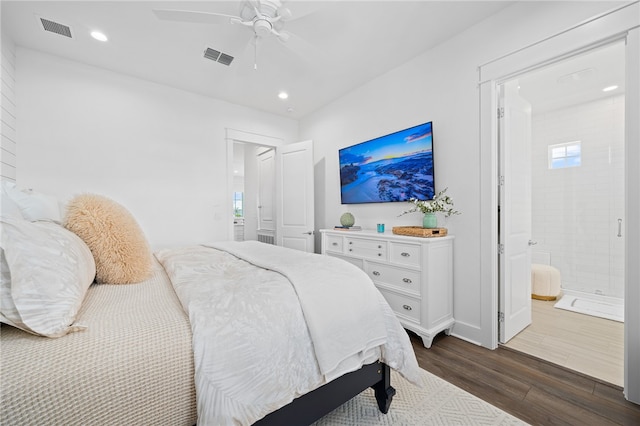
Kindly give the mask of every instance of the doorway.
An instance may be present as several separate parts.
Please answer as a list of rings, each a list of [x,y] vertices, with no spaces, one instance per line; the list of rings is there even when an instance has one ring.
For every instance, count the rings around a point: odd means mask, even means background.
[[[282,139],[265,135],[227,128],[226,133],[228,182],[227,180],[228,208],[224,210],[227,212],[228,240],[258,240],[259,219],[258,214],[259,183],[260,179],[257,161],[257,155],[275,149],[284,145]],[[238,216],[237,192],[242,192],[242,206],[241,217]],[[277,212],[273,209],[272,215],[274,223],[277,216]],[[274,225],[270,231],[273,236],[276,230]]]
[[[501,104],[499,132],[500,179],[500,243],[504,250],[500,257],[501,301],[500,343],[510,347],[621,386],[624,374],[624,325],[612,321],[623,321],[622,313],[617,319],[611,317],[612,312],[621,312],[624,306],[625,258],[624,218],[625,206],[625,44],[621,40],[508,79],[499,85]],[[564,312],[555,307],[556,301],[531,301],[531,264],[543,266],[558,276]]]
[[[275,198],[275,156],[273,147],[234,141],[233,183],[234,241],[252,240],[275,244],[276,221]]]
[[[284,145],[281,139],[227,128],[227,179],[228,208],[225,216],[229,225],[228,232],[228,239],[233,240],[235,235],[234,214],[234,164],[236,144],[244,144],[245,153],[248,146],[256,155],[256,176],[252,179],[247,176],[248,164],[254,164],[252,159],[245,163],[243,212],[244,216],[244,239],[252,239],[247,226],[248,215],[252,204],[258,209],[257,203],[248,203],[248,185],[255,185],[255,193],[261,192],[260,205],[268,198],[273,205],[270,215],[262,212],[256,215],[256,220],[260,220],[260,227],[266,229],[264,223],[268,218],[275,231],[270,242],[276,245],[313,253],[315,236],[314,205],[314,183],[313,142],[309,140]],[[263,171],[269,178],[264,178]],[[267,180],[273,184],[267,185]]]

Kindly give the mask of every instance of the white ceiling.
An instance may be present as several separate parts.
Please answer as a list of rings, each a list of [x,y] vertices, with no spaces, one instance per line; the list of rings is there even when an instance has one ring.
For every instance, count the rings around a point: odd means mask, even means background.
[[[295,35],[286,45],[273,38],[263,40],[257,47],[257,70],[253,69],[255,52],[250,43],[252,29],[236,24],[202,24],[164,21],[157,18],[152,9],[175,9],[203,11],[239,15],[241,1],[182,1],[178,2],[134,1],[1,1],[2,30],[21,46],[238,104],[298,119],[306,115],[453,36],[513,3],[505,1],[314,1],[291,0],[284,3],[295,16],[283,28]],[[45,31],[37,16],[71,27],[72,39]],[[236,58],[229,67],[203,58],[206,46],[231,55]],[[105,44],[89,37],[91,30],[100,30],[110,38]],[[289,93],[289,99],[282,101],[276,95],[283,90]]]
[[[565,107],[625,93],[625,41],[619,41],[569,58],[528,73],[517,78],[518,82],[520,95],[530,102],[534,113],[540,113]],[[611,91],[603,92],[604,88],[618,86]]]

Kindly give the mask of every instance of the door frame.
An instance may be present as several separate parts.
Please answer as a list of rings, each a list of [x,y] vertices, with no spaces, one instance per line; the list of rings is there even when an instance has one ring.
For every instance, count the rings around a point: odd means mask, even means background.
[[[228,240],[232,241],[234,236],[233,213],[233,181],[234,145],[236,142],[260,146],[276,148],[284,145],[284,141],[279,138],[230,128],[226,128],[226,163],[227,171],[226,194],[228,194],[227,200],[223,206],[223,223],[227,223],[227,236]],[[277,210],[275,213],[277,218]]]
[[[498,345],[498,191],[498,152],[497,85],[518,75],[622,39],[626,40],[625,152],[627,165],[625,172],[625,185],[627,189],[625,218],[640,217],[640,172],[637,167],[629,167],[640,160],[640,123],[634,118],[640,116],[640,82],[631,77],[640,74],[640,2],[634,2],[594,17],[549,37],[478,66],[478,83],[480,99],[479,127],[480,141],[480,203],[481,303],[482,344],[494,350]],[[627,234],[625,252],[625,353],[624,394],[628,400],[640,404],[640,365],[629,361],[640,359],[640,312],[635,308],[640,302],[640,264],[628,260],[640,258],[640,224],[627,222]]]
[[[490,151],[484,153],[490,155],[491,173],[491,197],[483,202],[487,205],[490,201],[491,219],[490,231],[484,231],[491,243],[491,247],[496,249],[489,249],[489,257],[493,266],[491,270],[492,289],[491,294],[492,308],[495,312],[499,312],[499,302],[500,290],[499,286],[500,268],[499,256],[500,184],[500,142],[499,135],[500,131],[499,118],[500,97],[499,86],[509,81],[536,70],[577,56],[595,49],[628,39],[629,32],[606,38],[597,42],[554,56],[549,59],[518,70],[513,70],[501,76],[480,83],[481,99],[481,145],[485,146],[485,142],[489,141]],[[497,348],[499,341],[499,314],[492,317],[491,349]],[[625,109],[627,117],[629,117],[629,109],[633,110],[633,100],[625,96]],[[632,144],[627,132],[625,139],[625,153]],[[626,173],[625,183],[626,187],[632,182],[629,173]],[[626,75],[626,84],[629,84],[630,77]],[[630,50],[627,43],[627,56]],[[628,128],[625,119],[625,128]]]

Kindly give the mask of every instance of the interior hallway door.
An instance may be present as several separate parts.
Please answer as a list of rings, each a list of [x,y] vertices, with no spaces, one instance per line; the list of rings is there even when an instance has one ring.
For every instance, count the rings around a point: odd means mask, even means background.
[[[313,144],[312,140],[285,145],[276,149],[276,171],[277,229],[276,236],[278,245],[312,253],[315,245],[314,226],[314,179]]]

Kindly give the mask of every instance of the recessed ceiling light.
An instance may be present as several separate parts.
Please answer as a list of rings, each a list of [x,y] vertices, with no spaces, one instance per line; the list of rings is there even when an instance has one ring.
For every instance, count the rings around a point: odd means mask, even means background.
[[[92,33],[91,31],[91,36],[95,39],[101,41],[106,42],[108,39],[105,34],[102,33],[98,31],[93,31]]]
[[[611,85],[613,86],[609,86],[602,89],[603,92],[607,92],[612,91],[618,88],[618,86],[616,85]]]
[[[283,91],[278,94],[278,97],[283,100],[288,98],[288,94],[285,92]]]

